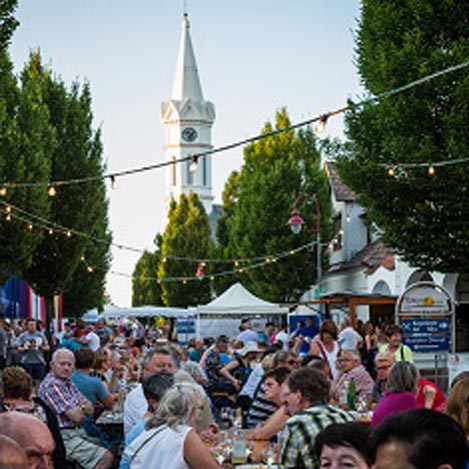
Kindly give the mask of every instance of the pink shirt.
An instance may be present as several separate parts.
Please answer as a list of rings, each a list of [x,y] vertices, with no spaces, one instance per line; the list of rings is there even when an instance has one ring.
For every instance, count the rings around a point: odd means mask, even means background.
[[[386,392],[378,404],[373,414],[371,425],[372,428],[376,427],[388,416],[393,415],[408,410],[414,409],[418,407],[415,395],[409,391],[405,391],[400,393]]]

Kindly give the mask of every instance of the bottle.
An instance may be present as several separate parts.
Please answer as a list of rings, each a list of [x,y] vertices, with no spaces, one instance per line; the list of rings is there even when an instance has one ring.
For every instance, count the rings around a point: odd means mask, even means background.
[[[232,447],[232,464],[234,465],[245,464],[247,461],[247,453],[246,436],[244,431],[240,429],[236,429],[233,434]]]
[[[355,382],[355,378],[352,378],[350,384],[348,388],[347,398],[347,402],[349,410],[356,411],[357,399],[356,386]]]
[[[339,397],[339,407],[343,409],[343,410],[347,410],[348,408],[348,397],[350,384],[348,380],[345,380],[342,387],[340,388]]]

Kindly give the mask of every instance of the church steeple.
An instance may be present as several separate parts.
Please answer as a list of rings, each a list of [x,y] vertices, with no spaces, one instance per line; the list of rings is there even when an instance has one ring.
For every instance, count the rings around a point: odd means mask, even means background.
[[[186,98],[191,98],[197,101],[203,101],[203,96],[198,73],[197,66],[194,52],[190,35],[190,26],[187,12],[184,14],[178,56],[172,93],[172,100],[182,100]]]
[[[200,82],[193,48],[189,30],[189,19],[185,12],[182,23],[182,30],[171,99],[161,104],[161,116],[166,135],[165,144],[165,153],[166,161],[171,162],[184,158],[188,158],[187,162],[168,165],[167,170],[167,183],[166,202],[168,207],[171,199],[179,200],[181,194],[189,195],[192,191],[200,197],[208,215],[211,211],[213,199],[212,190],[212,175],[211,154],[199,158],[197,168],[192,168],[190,156],[212,150],[212,128],[215,118],[215,107],[211,102],[204,99]]]

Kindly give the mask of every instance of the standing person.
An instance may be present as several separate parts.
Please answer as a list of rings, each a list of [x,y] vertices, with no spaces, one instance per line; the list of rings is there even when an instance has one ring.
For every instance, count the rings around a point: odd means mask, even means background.
[[[338,342],[342,350],[358,350],[362,347],[363,340],[362,336],[351,326],[351,322],[349,316],[344,316],[341,325],[341,330],[338,337]]]
[[[86,345],[94,352],[96,352],[100,347],[100,339],[99,337],[94,330],[93,326],[91,325],[87,325],[84,330],[85,330],[86,335],[85,335],[81,338],[81,342],[85,344]]]
[[[26,321],[26,331],[21,334],[18,338],[16,344],[21,356],[21,363],[32,377],[36,385],[44,378],[45,372],[45,361],[44,352],[51,350],[45,336],[42,332],[37,330],[37,324],[35,319],[31,318]]]
[[[238,340],[242,341],[244,346],[245,345],[249,342],[256,342],[256,344],[259,340],[259,336],[257,332],[252,330],[252,323],[250,319],[246,318],[241,321],[241,324],[244,330],[238,335]]]
[[[327,363],[331,372],[331,379],[338,376],[338,371],[336,367],[337,356],[340,349],[338,342],[337,343],[338,332],[336,324],[331,320],[324,320],[319,329],[319,334],[312,340],[310,348],[310,355],[319,356]]]
[[[131,443],[124,453],[132,469],[148,468],[159,469],[221,469],[195,430],[195,423],[200,407],[203,403],[204,395],[202,388],[193,384],[184,383],[178,384],[166,392],[157,409],[154,416],[150,419],[146,426],[146,430]]]
[[[295,469],[301,467],[307,469],[319,469],[319,463],[314,452],[315,439],[319,432],[332,423],[345,423],[353,420],[351,416],[346,412],[328,404],[329,394],[329,384],[322,374],[318,371],[308,367],[304,367],[292,373],[282,387],[284,403],[287,413],[290,417],[287,422],[285,435],[282,443],[280,457],[280,468],[285,469]]]
[[[394,361],[397,362],[402,361],[413,362],[413,355],[411,349],[407,346],[402,343],[403,333],[402,328],[397,325],[388,325],[385,330],[385,336],[388,343],[380,347],[379,351],[394,354]]]
[[[365,334],[363,352],[363,363],[369,374],[374,378],[376,377],[376,373],[374,361],[376,354],[378,350],[378,339],[375,333],[375,329],[372,323],[369,321],[364,324],[364,330]]]
[[[317,328],[315,325],[315,321],[312,317],[307,319],[306,326],[303,321],[298,321],[298,327],[291,336],[293,337],[302,339],[302,341],[299,349],[299,353],[301,357],[305,357],[309,353],[311,341],[317,332]]]
[[[290,335],[288,332],[288,325],[287,323],[283,323],[279,332],[275,335],[275,339],[274,343],[276,344],[281,343],[284,351],[286,351],[289,349]]]

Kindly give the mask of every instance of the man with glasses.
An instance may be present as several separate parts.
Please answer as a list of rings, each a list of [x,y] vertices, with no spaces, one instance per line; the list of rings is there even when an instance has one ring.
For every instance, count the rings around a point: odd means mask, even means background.
[[[373,388],[372,397],[373,403],[378,403],[382,397],[386,389],[386,386],[390,371],[394,362],[393,357],[390,353],[385,352],[381,352],[376,355],[374,362],[377,376]]]

